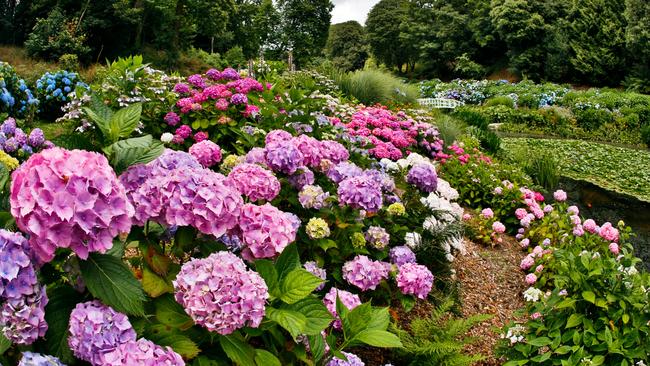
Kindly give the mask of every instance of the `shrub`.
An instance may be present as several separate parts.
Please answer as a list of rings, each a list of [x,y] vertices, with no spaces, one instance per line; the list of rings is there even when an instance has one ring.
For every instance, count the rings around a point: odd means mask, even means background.
[[[363,70],[342,76],[339,81],[342,91],[349,95],[354,97],[362,103],[368,105],[372,105],[378,103],[388,103],[394,101],[398,103],[415,103],[418,96],[418,92],[416,87],[405,83],[388,73],[377,70]]]
[[[447,115],[442,114],[437,117],[436,122],[436,126],[438,127],[440,139],[447,145],[453,144],[462,133],[462,128],[459,121],[454,118]]]
[[[81,58],[85,57],[91,50],[85,43],[86,37],[82,30],[81,24],[76,20],[71,20],[66,17],[59,8],[55,8],[49,14],[47,18],[43,19],[38,19],[32,31],[25,42],[25,47],[29,55],[57,61],[61,56],[68,54],[73,54],[77,55]]]
[[[78,56],[75,54],[64,54],[59,58],[58,62],[61,69],[73,71],[77,71],[80,69],[80,65]]]
[[[78,74],[62,70],[54,73],[46,72],[36,83],[36,92],[40,100],[40,111],[43,116],[57,118],[63,114],[61,108],[71,99],[69,94],[73,94],[77,88],[81,88],[80,93],[88,91],[89,87],[79,79]]]
[[[534,183],[544,188],[549,191],[557,187],[560,177],[560,173],[558,163],[556,158],[550,154],[538,155],[527,153],[527,160],[524,165],[524,171],[532,178]]]
[[[228,50],[223,56],[225,63],[229,66],[237,68],[237,67],[241,67],[246,65],[246,59],[242,49],[239,45]]]
[[[484,105],[487,106],[496,106],[500,105],[505,106],[510,108],[514,108],[515,106],[515,101],[509,96],[495,96],[485,101]]]
[[[643,126],[641,130],[642,141],[650,148],[650,124]]]
[[[465,53],[455,59],[454,71],[458,76],[462,78],[466,78],[475,79],[483,77],[485,74],[485,68],[481,65],[472,60],[466,53]]]
[[[30,120],[37,111],[39,101],[28,87],[25,81],[18,76],[12,66],[4,62],[0,61],[0,113],[7,113],[9,116],[24,117]]]

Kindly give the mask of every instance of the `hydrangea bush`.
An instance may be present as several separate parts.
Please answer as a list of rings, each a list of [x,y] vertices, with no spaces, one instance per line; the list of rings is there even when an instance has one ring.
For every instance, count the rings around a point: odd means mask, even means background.
[[[17,75],[13,67],[7,63],[0,61],[0,113],[6,113],[10,116],[30,119],[34,116],[38,109],[39,101],[36,96],[28,86],[26,82]]]
[[[69,102],[71,98],[70,94],[75,95],[74,93],[77,88],[83,89],[79,93],[87,91],[89,87],[82,81],[77,73],[61,70],[53,73],[47,72],[36,81],[36,87],[35,91],[40,101],[40,110],[43,116],[56,118],[63,114],[62,107]]]

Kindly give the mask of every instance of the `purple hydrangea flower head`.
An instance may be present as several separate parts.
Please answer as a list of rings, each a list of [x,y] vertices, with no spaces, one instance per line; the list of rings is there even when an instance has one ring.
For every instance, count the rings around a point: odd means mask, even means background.
[[[45,318],[45,310],[48,300],[45,288],[39,285],[32,286],[33,290],[32,294],[24,296],[20,298],[10,298],[3,304],[0,310],[0,326],[5,337],[16,344],[26,345],[31,344],[39,338],[44,336],[48,328]]]
[[[365,237],[366,241],[370,246],[380,250],[384,249],[388,244],[390,239],[390,235],[388,233],[384,228],[377,226],[372,226],[365,232]]]
[[[280,182],[270,171],[258,165],[244,163],[234,167],[229,174],[226,182],[237,189],[243,195],[249,198],[250,201],[264,200],[269,201],[273,200],[280,192]]]
[[[301,166],[303,166],[303,156],[299,149],[290,141],[279,141],[266,145],[266,159],[267,165],[275,171],[278,171],[288,175],[292,174]]]
[[[242,256],[249,260],[264,258],[271,258],[282,252],[286,246],[295,241],[297,228],[292,217],[288,214],[267,203],[261,206],[257,206],[252,204],[245,204],[242,209],[239,219],[239,226],[241,230],[245,246],[242,252]]]
[[[167,149],[166,148],[162,155],[148,164],[151,168],[152,174],[161,175],[166,175],[169,170],[180,169],[202,168],[200,162],[191,154],[186,152]]]
[[[314,174],[309,168],[303,166],[298,168],[298,169],[295,173],[288,177],[288,180],[291,186],[299,190],[301,190],[304,186],[308,185],[312,185],[315,181]]]
[[[432,288],[434,278],[432,274],[426,266],[413,263],[406,263],[399,267],[399,272],[396,278],[397,284],[398,287],[403,294],[409,294],[414,295],[421,299],[425,299],[428,295]]]
[[[46,140],[43,144],[43,148],[46,149],[52,148],[55,147],[54,143],[50,142],[52,141]]]
[[[101,363],[98,365],[126,366],[130,365],[151,366],[184,366],[185,363],[180,355],[173,351],[171,347],[161,347],[146,339],[141,339],[123,343],[119,345],[111,351],[101,355]]]
[[[27,141],[28,144],[33,147],[40,147],[45,141],[45,139],[43,131],[39,128],[36,128],[31,131]]]
[[[341,329],[341,321],[338,317],[336,310],[337,296],[343,305],[349,310],[353,309],[362,304],[358,295],[343,290],[339,290],[333,287],[323,298],[323,302],[330,313],[336,320],[334,322],[334,327],[337,329]]]
[[[22,145],[21,146],[27,143],[28,136],[25,133],[21,128],[16,128],[14,132],[14,137],[18,145]]]
[[[169,112],[165,115],[164,120],[169,126],[174,126],[178,125],[179,122],[180,124],[181,118],[174,112]]]
[[[189,148],[189,152],[202,166],[207,168],[213,166],[222,160],[222,155],[220,147],[215,143],[209,140],[204,140],[196,143]]]
[[[14,137],[9,137],[4,143],[3,147],[4,151],[10,153],[14,152],[19,149],[19,145],[18,143]]]
[[[320,142],[321,156],[323,159],[327,159],[336,164],[340,163],[349,159],[349,153],[347,149],[341,144],[335,141],[328,140],[324,140]]]
[[[359,357],[354,354],[347,352],[342,352],[345,356],[347,359],[347,361],[336,357],[333,357],[327,364],[327,366],[365,366],[365,364]]]
[[[329,192],[324,192],[320,186],[310,185],[305,185],[299,193],[298,195],[298,199],[303,208],[309,209],[313,208],[319,210],[326,205],[326,200],[330,197]]]
[[[395,189],[395,183],[392,177],[386,173],[379,171],[375,169],[367,169],[363,174],[371,178],[380,185],[383,191],[388,192],[393,192]]]
[[[430,193],[436,191],[437,185],[437,176],[435,168],[432,164],[420,163],[412,167],[409,171],[406,178],[407,182],[414,185],[419,189],[424,192]]]
[[[22,357],[17,366],[65,366],[57,357],[46,355],[26,351],[22,353]]]
[[[276,142],[283,141],[288,141],[292,140],[293,136],[288,132],[284,130],[272,130],[266,135],[265,140],[265,145],[269,145]]]
[[[319,166],[321,159],[322,161],[321,150],[321,145],[320,141],[314,138],[307,135],[302,134],[292,139],[293,143],[303,155],[303,162],[306,166],[310,167],[314,167]]]
[[[37,283],[37,278],[30,258],[31,254],[30,247],[26,239],[19,233],[13,233],[0,228],[0,297],[6,299],[19,299],[25,296],[33,294]]]
[[[124,187],[120,184],[114,172],[103,155],[97,153],[78,150],[69,151],[61,148],[52,148],[33,155],[12,174],[12,180],[10,197],[11,211],[19,228],[29,234],[29,242],[38,262],[49,262],[54,256],[54,252],[58,247],[69,248],[81,258],[85,260],[90,252],[104,252],[112,247],[113,238],[121,233],[129,232],[131,227],[131,218],[134,213],[133,207],[127,198]]]
[[[266,166],[268,166],[266,164],[265,149],[263,148],[256,147],[249,150],[249,151],[245,156],[245,163],[254,164],[260,164]]]
[[[194,74],[194,75],[189,76],[187,80],[192,85],[198,88],[202,89],[206,87],[205,81],[203,80],[202,76],[198,74]]]
[[[221,72],[215,69],[210,69],[206,72],[206,76],[210,79],[214,81],[217,81],[221,79]]]
[[[359,176],[363,174],[363,170],[355,164],[351,162],[342,162],[334,166],[329,169],[326,174],[329,179],[336,183],[339,183],[347,178]]]
[[[342,276],[347,282],[359,288],[363,291],[374,290],[381,280],[388,278],[391,267],[390,263],[370,260],[366,255],[357,255],[353,260],[345,263],[342,268]]]
[[[179,94],[187,94],[190,92],[190,88],[187,84],[181,83],[179,83],[175,85],[173,91]]]
[[[0,131],[6,135],[9,136],[9,135],[13,135],[16,129],[16,123],[15,119],[10,117],[10,118],[6,119],[0,127]]]
[[[233,105],[244,105],[248,103],[248,97],[244,94],[240,93],[236,93],[231,96],[230,101]]]
[[[102,356],[107,353],[112,351],[121,344],[136,340],[136,334],[127,316],[118,312],[96,300],[77,304],[70,315],[68,344],[74,355],[80,359],[89,362],[94,365],[102,365]]]
[[[416,263],[416,256],[412,250],[407,246],[397,246],[390,249],[389,256],[391,262],[399,267],[407,263]]]
[[[196,324],[203,326],[210,331],[225,335],[229,334],[238,329],[247,326],[255,328],[259,326],[265,314],[265,301],[269,297],[267,285],[258,273],[248,269],[240,258],[229,252],[217,252],[204,259],[194,259],[184,264],[176,279],[173,283],[175,290],[175,298],[192,318]]]
[[[303,267],[309,272],[315,276],[321,278],[322,280],[326,280],[326,275],[327,273],[325,269],[318,266],[316,262],[312,261],[308,261],[303,264]],[[316,288],[316,292],[321,290],[325,287],[325,283],[324,282],[320,285]]]
[[[225,68],[221,73],[221,79],[226,80],[239,80],[241,77],[237,71],[232,68]]]
[[[347,205],[357,209],[362,209],[371,212],[377,212],[382,206],[383,202],[381,188],[372,178],[365,176],[357,176],[355,177],[347,178],[340,183],[337,192],[340,205]]]

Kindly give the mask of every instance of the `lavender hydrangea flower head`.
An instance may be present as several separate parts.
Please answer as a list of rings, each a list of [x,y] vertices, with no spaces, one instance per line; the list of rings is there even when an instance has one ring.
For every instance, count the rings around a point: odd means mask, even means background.
[[[317,167],[322,159],[321,152],[321,142],[314,138],[307,135],[302,134],[292,139],[293,143],[303,155],[303,162],[306,166],[311,167]]]
[[[0,131],[6,135],[13,135],[16,129],[16,123],[15,119],[10,117],[4,121],[0,127]]]
[[[254,202],[260,200],[272,201],[279,193],[281,188],[279,180],[269,170],[265,169],[258,165],[245,163],[235,166],[229,174],[226,183],[234,187],[243,195],[247,197]]]
[[[309,209],[313,208],[314,209],[319,210],[325,206],[326,202],[325,201],[330,197],[329,192],[324,192],[320,186],[310,185],[305,185],[299,193],[298,195],[298,199],[303,208]]]
[[[46,355],[26,351],[22,353],[22,357],[17,366],[65,366],[57,357]]]
[[[337,164],[348,160],[350,155],[347,149],[341,144],[335,141],[328,140],[324,140],[320,142],[321,154],[321,158],[330,160],[332,163]]]
[[[337,296],[343,305],[349,310],[353,309],[362,304],[358,295],[351,293],[347,291],[337,289],[333,287],[323,298],[323,302],[328,310],[332,316],[336,319],[333,324],[336,329],[341,329],[341,321],[338,317],[336,310]]]
[[[245,246],[242,252],[242,256],[246,259],[250,260],[264,258],[271,258],[282,252],[286,246],[295,241],[297,228],[295,227],[293,218],[288,214],[267,203],[261,206],[257,206],[252,204],[245,204],[242,209],[239,219],[239,226],[241,230]]]
[[[174,112],[169,112],[165,115],[164,120],[169,126],[174,126],[178,125],[179,122],[180,124],[181,118]]]
[[[152,174],[165,175],[169,170],[178,169],[201,168],[201,165],[197,159],[191,154],[186,152],[173,150],[169,149],[165,149],[164,153],[150,163],[148,164],[152,170]]]
[[[392,177],[386,173],[373,169],[369,169],[363,172],[365,173],[363,174],[371,178],[381,187],[383,191],[388,192],[393,192],[395,189],[395,183]]]
[[[353,260],[345,263],[342,268],[342,276],[347,282],[359,288],[363,291],[374,290],[381,280],[388,278],[391,267],[390,263],[370,260],[366,255],[357,255]]]
[[[256,147],[254,148],[253,148],[246,154],[244,162],[250,164],[260,164],[264,166],[268,166],[266,164],[265,149],[257,147]]]
[[[68,344],[74,355],[81,360],[87,361],[94,365],[101,365],[103,355],[113,350],[121,344],[136,340],[136,334],[129,321],[128,317],[124,314],[118,312],[96,300],[77,304],[70,315]]]
[[[254,328],[259,326],[265,314],[265,301],[269,297],[267,285],[258,273],[248,269],[240,258],[229,252],[217,252],[204,259],[194,259],[184,264],[176,279],[173,283],[175,290],[175,298],[193,319],[195,323],[204,327],[210,331],[225,335],[229,334],[242,327],[249,326]]]
[[[355,164],[350,162],[342,162],[330,168],[326,173],[327,177],[335,183],[339,183],[344,180],[348,178],[359,176],[363,175],[363,170]]]
[[[228,80],[239,80],[241,77],[237,71],[235,69],[231,68],[227,68],[222,71],[220,75],[221,79]]]
[[[434,278],[431,272],[425,266],[413,263],[406,263],[399,267],[399,272],[396,278],[398,288],[400,289],[403,294],[409,294],[414,295],[421,299],[425,299],[428,295],[432,288]]]
[[[337,191],[339,202],[341,206],[346,205],[358,209],[362,209],[371,212],[376,212],[382,207],[383,201],[381,187],[372,178],[365,176],[358,176],[345,179],[340,183]]]
[[[26,345],[31,344],[39,338],[44,336],[48,328],[45,318],[45,310],[48,300],[45,288],[36,284],[33,288],[33,293],[19,298],[10,298],[3,304],[0,310],[0,326],[5,337],[14,343]]]
[[[19,147],[20,146],[14,137],[9,137],[4,143],[3,147],[4,151],[8,153],[15,152]]]
[[[34,128],[30,133],[28,138],[27,139],[27,143],[32,147],[40,147],[45,141],[45,137],[43,131],[39,128]]]
[[[284,130],[272,130],[266,135],[265,140],[265,144],[268,145],[272,144],[276,142],[284,141],[288,141],[292,140],[293,136],[288,132]]]
[[[437,176],[435,168],[432,164],[427,164],[419,163],[412,167],[409,171],[406,178],[407,182],[414,185],[419,189],[424,192],[430,193],[436,191],[437,185]]]
[[[348,361],[334,357],[327,363],[327,366],[365,366],[365,364],[359,357],[354,354],[347,352],[341,352],[346,356],[347,360]]]
[[[37,284],[37,278],[30,257],[31,253],[29,245],[26,239],[19,233],[14,233],[0,229],[0,298],[20,299],[24,296],[33,294],[34,288]]]
[[[377,226],[372,226],[366,231],[365,236],[366,242],[373,248],[381,250],[385,248],[388,244],[390,239],[390,235],[388,233],[384,228]]]
[[[10,199],[12,213],[19,228],[30,235],[29,241],[38,261],[49,262],[54,256],[54,252],[58,247],[71,248],[81,259],[86,259],[90,252],[103,252],[112,247],[112,239],[119,234],[129,231],[134,210],[126,195],[125,189],[119,182],[106,158],[102,154],[78,150],[69,151],[61,148],[52,148],[33,155],[12,174],[12,179]]]
[[[130,341],[121,344],[111,351],[101,355],[101,361],[100,365],[125,366],[131,365],[152,366],[184,366],[185,363],[180,355],[173,351],[171,347],[161,347],[146,339],[139,339],[139,340]]]
[[[21,128],[16,128],[14,132],[14,140],[15,138],[17,144],[19,145],[23,145],[27,143],[28,136],[26,134]]]
[[[301,190],[304,186],[313,184],[315,181],[314,173],[307,167],[303,166],[298,168],[298,169],[295,173],[288,177],[288,180],[291,186],[299,190]]]
[[[248,98],[245,94],[239,93],[235,93],[237,94],[233,94],[230,99],[230,102],[235,105],[243,105],[248,103]]]
[[[299,149],[290,141],[279,141],[266,145],[266,159],[267,165],[275,171],[278,171],[289,175],[295,173],[298,168],[303,165],[303,156]]]
[[[220,147],[215,143],[209,140],[205,140],[196,143],[189,148],[189,153],[204,167],[208,168],[213,166],[222,160],[222,155]]]
[[[416,263],[416,256],[412,250],[407,246],[397,246],[390,249],[389,255],[390,261],[394,264],[399,267],[407,263]]]
[[[326,270],[320,267],[319,267],[317,263],[313,261],[308,261],[303,264],[304,269],[306,270],[315,276],[320,278],[325,281],[326,280],[326,274],[327,274]],[[325,282],[321,283],[316,289],[316,291],[318,291],[322,290],[325,286]]]

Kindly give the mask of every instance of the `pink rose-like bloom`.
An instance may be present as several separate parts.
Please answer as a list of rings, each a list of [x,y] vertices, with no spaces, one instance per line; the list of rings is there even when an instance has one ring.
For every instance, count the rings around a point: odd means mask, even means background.
[[[535,262],[534,257],[530,255],[527,255],[527,256],[523,258],[520,264],[520,268],[525,271],[529,270],[534,264]]]
[[[221,161],[222,157],[221,148],[214,142],[206,140],[196,143],[189,148],[189,153],[204,167],[211,167]]]
[[[567,197],[567,193],[565,191],[561,190],[558,190],[553,193],[553,195],[555,200],[559,202],[563,202],[566,201]]]
[[[585,220],[583,224],[582,224],[584,229],[588,232],[593,233],[591,234],[598,232],[599,228],[598,227],[593,219],[589,219]]]
[[[472,214],[466,213],[464,215],[463,213],[462,219],[465,221],[467,221],[471,220],[472,216],[470,215]]]
[[[245,204],[241,211],[239,219],[239,226],[241,230],[245,247],[242,251],[242,256],[246,259],[250,260],[264,258],[271,258],[282,252],[286,246],[295,240],[297,228],[295,227],[292,217],[288,214],[267,203],[261,206],[257,206],[252,204]]]
[[[366,255],[357,255],[353,260],[345,263],[342,268],[342,276],[347,282],[359,288],[363,291],[371,290],[375,290],[376,286],[384,279],[388,278],[389,272],[391,268],[391,264],[384,262],[370,260]]]
[[[544,200],[544,196],[539,192],[534,192],[534,197],[535,201],[539,202],[543,202]]]
[[[29,242],[38,261],[42,263],[51,261],[57,248],[71,248],[81,259],[86,259],[91,252],[103,253],[112,247],[114,237],[121,233],[129,232],[134,211],[127,198],[125,190],[104,156],[97,153],[78,150],[69,151],[61,148],[52,148],[33,155],[17,169],[12,174],[10,198],[11,211],[19,228],[24,232],[29,234]]]
[[[146,366],[184,366],[185,363],[180,355],[174,352],[172,348],[168,346],[163,348],[146,339],[140,339],[136,341],[131,341],[121,344],[113,350],[107,353],[101,355],[101,360],[100,365],[123,366],[135,365]]]
[[[94,365],[102,365],[101,361],[103,355],[113,350],[120,345],[136,339],[136,334],[129,321],[127,316],[118,312],[96,300],[77,304],[75,308],[70,315],[68,345],[76,357],[82,360],[87,361]]]
[[[481,216],[486,219],[490,219],[494,217],[494,214],[491,208],[486,208],[481,211]]]
[[[614,228],[611,223],[607,222],[600,227],[599,234],[602,238],[608,241],[615,242],[619,241],[619,233],[618,229]]]
[[[193,259],[183,265],[173,284],[175,291],[175,299],[186,311],[196,324],[200,325],[211,331],[223,335],[227,335],[243,327],[247,326],[255,328],[259,326],[265,314],[265,303],[269,296],[267,287],[263,279],[258,273],[248,269],[240,258],[229,252],[222,251],[214,253],[204,259]]]
[[[526,275],[525,280],[528,285],[533,285],[537,280],[537,276],[533,273],[529,273],[531,274]]]
[[[581,224],[581,218],[577,215],[574,215],[570,216],[570,218],[571,221],[574,226]]]
[[[411,294],[416,296],[421,299],[425,299],[428,295],[432,288],[434,277],[427,267],[413,263],[406,263],[399,267],[399,272],[396,277],[397,285],[400,290],[403,294]]]
[[[584,232],[583,225],[579,225],[581,224],[577,225],[573,228],[573,235],[580,237],[584,235]]]
[[[612,254],[617,255],[619,254],[620,250],[618,244],[613,242],[609,244],[609,249]]]
[[[498,186],[494,188],[493,193],[496,195],[501,195],[503,192],[503,188],[500,186]]]
[[[279,180],[274,176],[272,172],[257,165],[244,163],[235,166],[229,174],[226,182],[234,187],[243,195],[247,197],[252,201],[264,200],[269,201],[273,200],[279,193],[281,188]]]
[[[337,297],[345,307],[349,310],[353,309],[362,304],[358,295],[343,290],[339,290],[333,287],[332,287],[328,293],[323,297],[323,302],[330,313],[335,319],[333,326],[337,329],[341,329],[341,321],[338,316],[336,309]]]
[[[501,222],[497,221],[492,224],[492,229],[497,233],[504,233],[506,228],[505,227]]]

